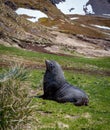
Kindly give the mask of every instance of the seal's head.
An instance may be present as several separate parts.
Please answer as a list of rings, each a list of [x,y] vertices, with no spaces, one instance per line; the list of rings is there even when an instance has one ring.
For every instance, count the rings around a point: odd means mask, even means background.
[[[59,79],[57,78],[64,79],[64,75],[61,67],[56,61],[51,60],[47,60],[45,61],[46,65],[46,71],[50,73],[50,76],[57,77],[55,78]]]

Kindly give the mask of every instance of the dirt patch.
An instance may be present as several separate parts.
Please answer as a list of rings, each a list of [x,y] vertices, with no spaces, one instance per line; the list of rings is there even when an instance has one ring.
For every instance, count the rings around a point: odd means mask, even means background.
[[[45,64],[40,62],[41,61],[37,62],[39,61],[34,61],[27,59],[25,59],[22,57],[13,56],[9,55],[11,56],[7,55],[1,55],[1,59],[0,60],[1,60],[0,64],[0,68],[10,67],[12,64],[13,63],[23,64],[26,68],[31,69],[45,69]],[[79,73],[77,72],[81,73],[85,73],[94,75],[98,74],[96,75],[110,76],[110,71],[106,70],[96,70],[96,69],[94,70],[85,68],[85,69],[83,68],[69,67],[62,66],[63,70],[66,70],[75,72]]]
[[[84,68],[86,69],[81,68],[77,69],[79,68],[74,68],[70,67],[66,68],[68,67],[65,68],[64,66],[64,70],[66,70],[76,72],[78,73],[79,72],[83,74],[85,73],[88,74],[97,75],[110,76],[110,71],[102,70],[91,70]]]
[[[64,34],[60,34],[63,36],[57,36],[56,40],[57,39],[56,43],[58,43],[59,44],[53,45],[48,44],[46,45],[42,45],[29,43],[23,44],[22,48],[24,48],[28,50],[39,52],[47,53],[49,54],[53,54],[65,56],[67,55],[68,56],[74,56],[74,53],[75,51],[79,54],[83,55],[87,57],[99,57],[110,56],[110,50],[105,49],[100,46],[86,42],[76,39],[70,38],[66,35]]]
[[[101,40],[93,39],[93,38],[91,39],[89,38],[85,40],[85,38],[82,39],[78,37],[76,37],[72,35],[62,33],[54,31],[52,32],[55,36],[56,34],[56,38],[55,42],[59,45],[64,46],[67,48],[71,48],[72,50],[77,52],[88,57],[99,57],[110,56],[110,51],[109,47],[110,45],[110,41],[106,41],[99,39]],[[84,37],[83,35],[82,37]]]
[[[72,120],[80,118],[80,116],[78,115],[73,115],[75,116],[71,115],[66,115],[65,118],[72,119]]]
[[[18,45],[21,47],[21,48],[33,51],[38,52],[46,53],[49,54],[53,54],[61,56],[74,56],[72,55],[71,54],[66,52],[67,51],[62,50],[62,46],[57,45],[59,44],[55,45],[54,43],[51,45],[47,43],[48,44],[44,45],[36,43],[33,43],[29,42],[31,43],[25,42],[21,44]]]
[[[62,130],[65,129],[69,129],[69,125],[62,122],[57,122],[58,128]]]
[[[38,45],[39,44],[26,43],[24,47],[25,49],[39,52],[49,53],[49,51],[45,50],[44,47],[46,46]]]
[[[81,115],[81,116],[88,119],[92,117],[90,114],[90,113],[87,112]]]

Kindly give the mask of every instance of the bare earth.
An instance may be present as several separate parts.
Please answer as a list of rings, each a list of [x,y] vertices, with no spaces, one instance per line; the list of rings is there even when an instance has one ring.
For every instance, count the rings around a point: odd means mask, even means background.
[[[110,42],[108,41],[109,42],[105,44],[100,42],[99,40],[99,42],[94,39],[94,40],[93,44],[92,42],[85,41],[81,39],[77,38],[77,37],[70,34],[61,33],[57,31],[53,31],[51,32],[55,37],[53,39],[53,43],[48,45],[47,43],[47,45],[33,44],[31,42],[29,43],[23,44],[23,48],[29,50],[42,52],[52,54],[50,53],[54,53],[60,55],[67,55],[74,56],[74,54],[77,55],[82,55],[88,57],[110,57]],[[10,45],[10,43],[3,41],[5,40],[0,40],[0,44],[2,44],[6,46],[10,46],[22,48],[20,46],[15,43],[14,43]],[[106,48],[108,49],[105,49]]]
[[[69,50],[74,51],[76,51],[78,53],[79,53],[88,57],[99,57],[110,56],[110,49],[108,50],[104,50],[104,48],[103,48],[97,44],[94,44],[89,42],[83,41],[74,36],[62,33],[55,31],[53,31],[52,34],[56,35],[56,40],[55,38],[54,43],[57,45],[53,45],[45,48],[47,50],[51,52],[62,53],[68,53],[66,52],[61,49],[63,45],[64,46]]]

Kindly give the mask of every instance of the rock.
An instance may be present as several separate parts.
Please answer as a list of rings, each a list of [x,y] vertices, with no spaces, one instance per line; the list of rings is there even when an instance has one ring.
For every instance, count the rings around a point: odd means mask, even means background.
[[[110,0],[89,0],[86,4],[86,6],[91,5],[94,13],[96,14],[94,15],[99,15],[110,14]]]
[[[70,126],[61,122],[57,122],[58,128],[62,129],[66,129],[64,128],[68,129],[69,127]]]
[[[16,4],[14,2],[7,0],[6,2],[5,0],[5,5],[9,6],[11,9],[16,10],[17,8]]]

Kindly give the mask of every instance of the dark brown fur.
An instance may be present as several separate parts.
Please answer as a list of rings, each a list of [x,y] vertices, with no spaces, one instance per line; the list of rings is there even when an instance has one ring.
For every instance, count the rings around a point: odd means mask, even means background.
[[[65,102],[72,102],[74,105],[79,106],[86,105],[84,106],[88,105],[89,99],[88,101],[88,96],[86,95],[84,91],[83,91],[78,88],[71,85],[66,81],[62,70],[60,65],[57,62],[53,61],[46,60],[46,71],[44,77],[43,87],[44,91],[44,95],[40,96],[44,99],[54,100],[58,102],[64,103]]]

